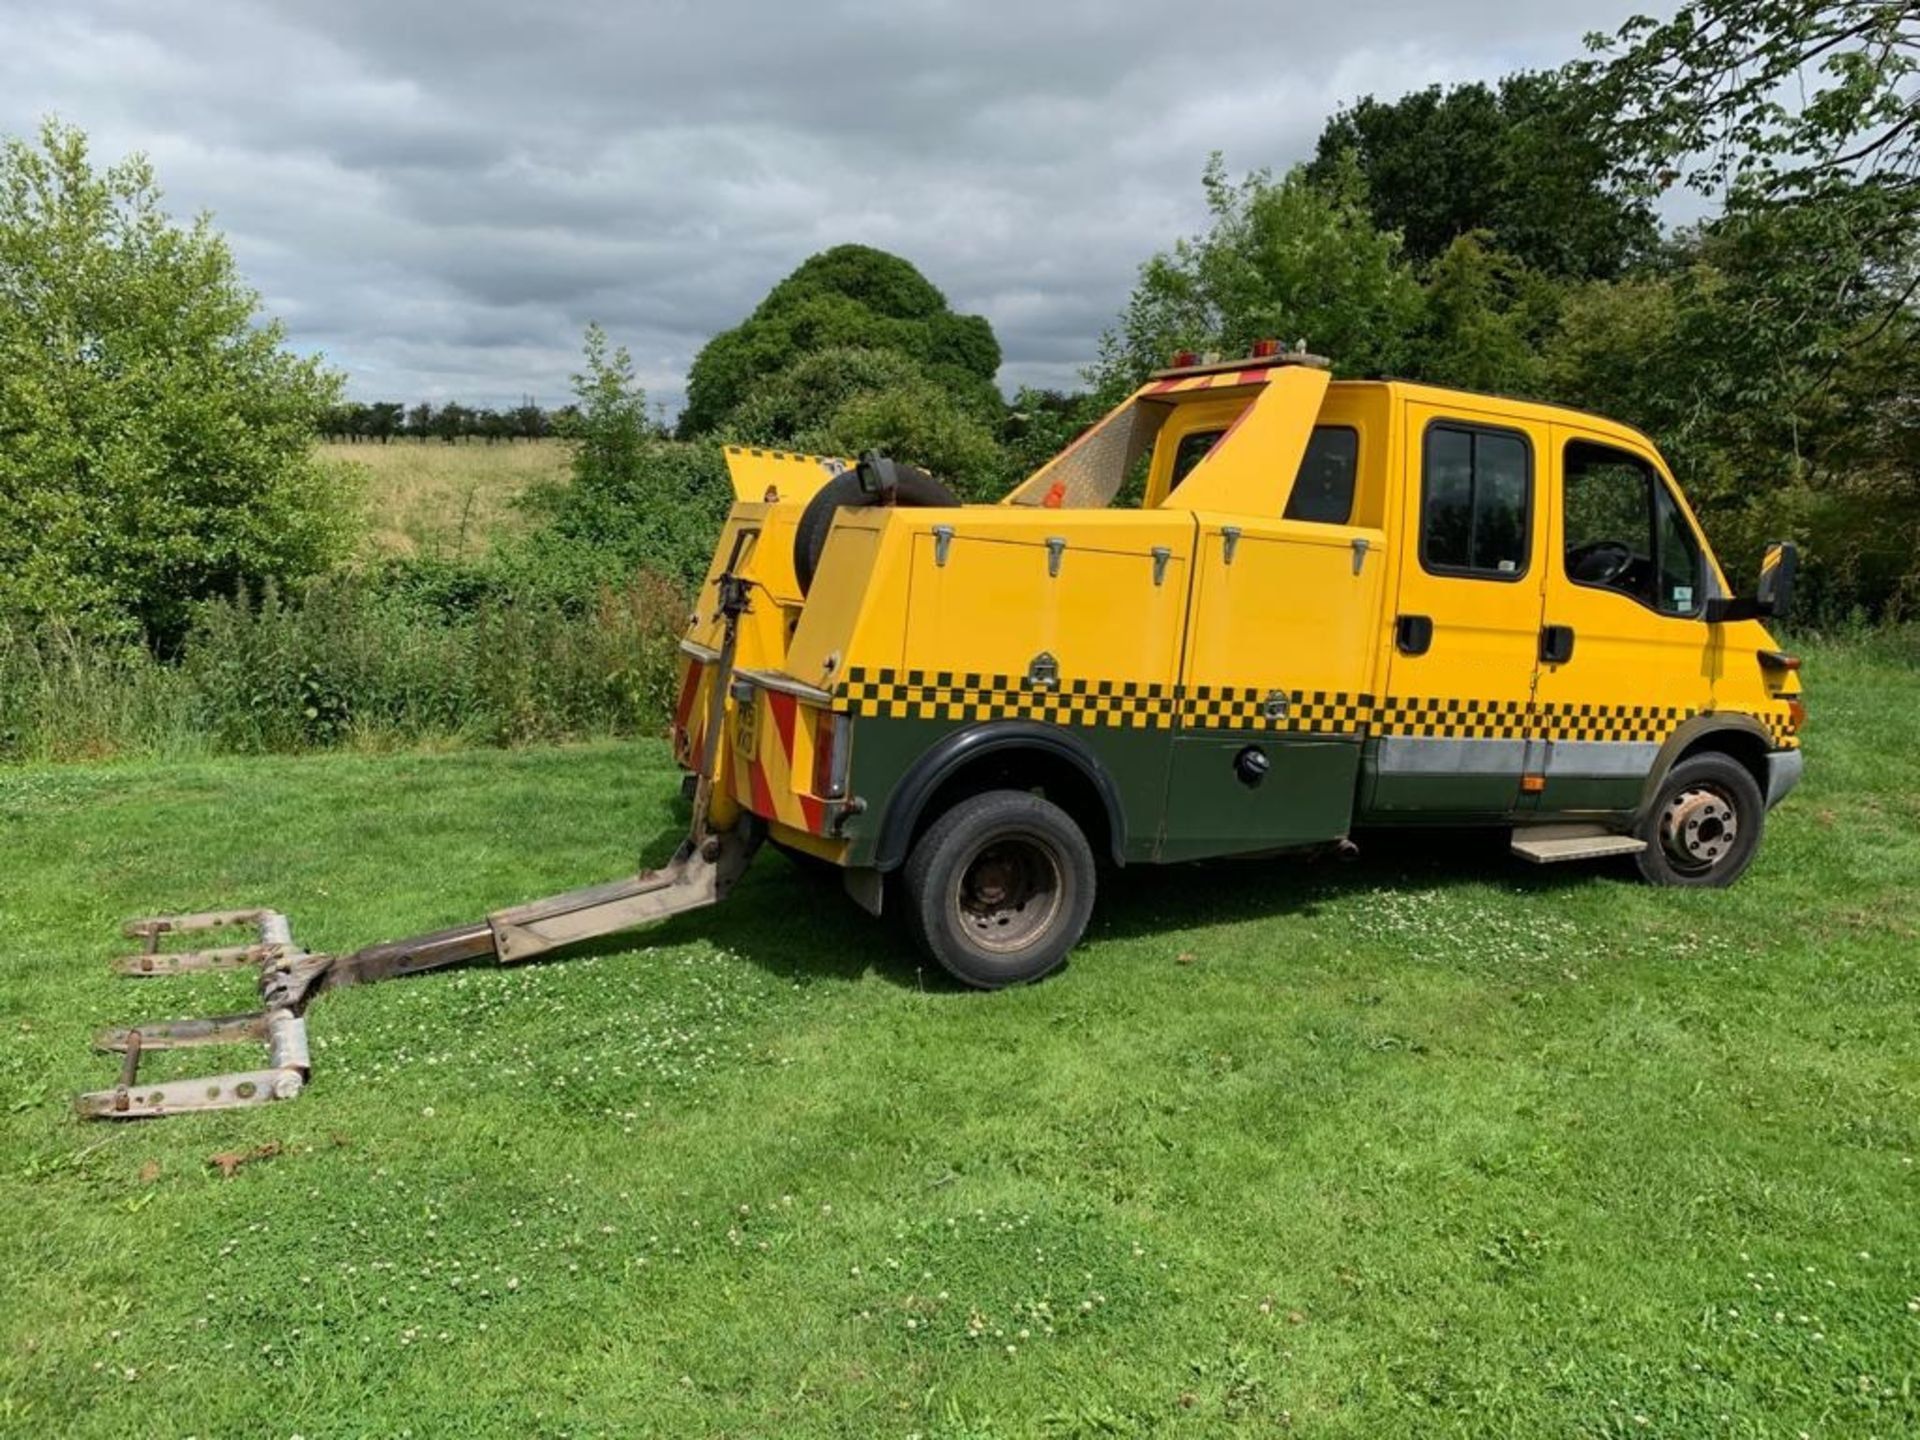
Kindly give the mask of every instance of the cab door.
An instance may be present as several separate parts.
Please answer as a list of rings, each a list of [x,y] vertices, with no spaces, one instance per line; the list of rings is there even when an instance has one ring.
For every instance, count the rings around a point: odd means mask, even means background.
[[[1384,691],[1374,709],[1367,809],[1384,817],[1452,819],[1505,815],[1515,809],[1520,797],[1541,624],[1545,520],[1541,469],[1548,427],[1499,415],[1408,401],[1404,414],[1405,460],[1398,543],[1398,581]]]
[[[1715,582],[1705,547],[1653,451],[1633,441],[1556,423],[1552,428],[1552,473],[1541,668],[1535,711],[1533,769],[1545,777],[1537,802],[1543,812],[1622,812],[1634,809],[1663,741],[1688,718],[1712,708],[1720,652],[1703,612]]]

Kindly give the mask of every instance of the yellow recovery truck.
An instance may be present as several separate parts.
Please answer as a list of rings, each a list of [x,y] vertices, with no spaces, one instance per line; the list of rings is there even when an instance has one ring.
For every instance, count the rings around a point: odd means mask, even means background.
[[[1529,862],[1628,856],[1654,884],[1725,886],[1752,861],[1768,811],[1800,778],[1800,668],[1760,623],[1785,611],[1796,561],[1791,544],[1769,546],[1754,596],[1735,597],[1654,445],[1628,426],[1552,406],[1397,382],[1332,381],[1322,359],[1263,342],[1249,358],[1202,363],[1184,354],[996,505],[962,506],[930,475],[874,455],[855,462],[737,448],[727,452],[736,499],[686,628],[672,738],[693,802],[692,832],[666,868],[501,912],[482,922],[341,956],[305,955],[276,911],[239,911],[134,922],[145,950],[118,963],[133,975],[258,964],[266,1008],[254,1015],[116,1029],[99,1040],[125,1057],[119,1086],[79,1099],[83,1113],[119,1118],[260,1103],[298,1093],[308,1076],[303,1010],[324,989],[480,959],[508,962],[723,899],[763,838],[805,862],[835,867],[866,910],[899,904],[920,947],[965,984],[987,988],[1036,979],[1061,964],[1086,927],[1102,862],[1115,867],[1345,846],[1355,827],[1500,825]],[[266,1069],[161,1085],[138,1082],[142,1049],[247,1039],[269,1045]],[[237,924],[255,928],[256,943],[208,951],[166,952],[163,935]]]

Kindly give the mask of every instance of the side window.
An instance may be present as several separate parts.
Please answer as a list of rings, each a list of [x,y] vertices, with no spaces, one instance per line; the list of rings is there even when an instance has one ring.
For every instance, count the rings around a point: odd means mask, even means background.
[[[1343,525],[1350,522],[1354,503],[1359,435],[1353,427],[1328,425],[1314,427],[1284,513],[1286,519]]]
[[[1531,520],[1531,450],[1526,440],[1516,433],[1437,423],[1427,429],[1424,458],[1420,546],[1421,563],[1428,572],[1504,580],[1516,580],[1527,571]]]
[[[1617,591],[1665,615],[1683,616],[1698,614],[1703,596],[1701,550],[1684,516],[1653,467],[1638,456],[1593,442],[1572,441],[1564,456],[1564,565],[1567,578],[1578,584]]]
[[[1169,492],[1178,486],[1206,457],[1226,431],[1222,430],[1196,431],[1183,436],[1178,443],[1168,485]]]

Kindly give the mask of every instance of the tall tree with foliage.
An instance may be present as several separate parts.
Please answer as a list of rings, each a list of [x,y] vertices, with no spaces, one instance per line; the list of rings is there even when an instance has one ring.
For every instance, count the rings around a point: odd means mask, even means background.
[[[1722,200],[1724,208],[1690,244],[1690,268],[1672,280],[1675,330],[1648,350],[1638,382],[1664,371],[1697,403],[1669,426],[1678,446],[1697,450],[1719,467],[1730,505],[1793,521],[1808,538],[1812,578],[1834,604],[1859,603],[1877,611],[1920,603],[1920,419],[1914,410],[1920,380],[1920,8],[1909,0],[1693,0],[1665,22],[1637,16],[1612,37],[1591,37],[1597,56],[1569,70],[1619,117],[1611,138],[1622,171],[1648,193],[1681,183]]]
[[[831,349],[891,350],[907,357],[927,377],[962,404],[997,418],[1000,400],[993,383],[1002,356],[986,319],[953,313],[944,295],[906,260],[869,247],[844,244],[811,257],[775,286],[744,322],[713,337],[695,359],[689,374],[687,403],[678,423],[682,437],[714,432],[757,386],[814,352]]]
[[[1368,95],[1334,116],[1323,129],[1308,173],[1318,182],[1338,188],[1346,165],[1357,168],[1368,209],[1377,228],[1399,232],[1408,257],[1421,266],[1439,259],[1459,236],[1484,231],[1486,247],[1505,252],[1545,275],[1576,279],[1612,277],[1622,272],[1657,240],[1657,224],[1642,194],[1616,182],[1612,155],[1603,140],[1605,122],[1586,88],[1550,72],[1512,74],[1493,85],[1436,86],[1384,101]]]
[[[290,354],[280,324],[262,317],[258,297],[238,276],[228,247],[205,215],[184,227],[167,218],[150,165],[138,156],[96,171],[83,133],[50,119],[34,144],[12,138],[0,145],[0,615],[62,618],[101,629],[142,627],[164,641],[178,634],[194,599],[318,571],[345,554],[354,518],[343,474],[315,461],[311,438],[339,383],[317,360]]]
[[[1277,180],[1265,170],[1233,182],[1218,153],[1210,158],[1202,177],[1210,218],[1210,228],[1147,260],[1117,329],[1103,337],[1100,359],[1089,376],[1105,396],[1123,393],[1180,348],[1244,355],[1256,339],[1305,340],[1311,349],[1332,357],[1337,373],[1349,375],[1403,371],[1424,309],[1420,287],[1395,235],[1375,228],[1351,166],[1334,186],[1315,183],[1302,166]]]

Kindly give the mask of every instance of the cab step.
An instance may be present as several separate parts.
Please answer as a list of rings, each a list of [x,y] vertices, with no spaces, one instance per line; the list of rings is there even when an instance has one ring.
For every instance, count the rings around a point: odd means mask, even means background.
[[[1639,853],[1647,847],[1644,840],[1610,831],[1598,825],[1572,824],[1528,827],[1514,831],[1510,847],[1513,853],[1533,863],[1543,864]]]

